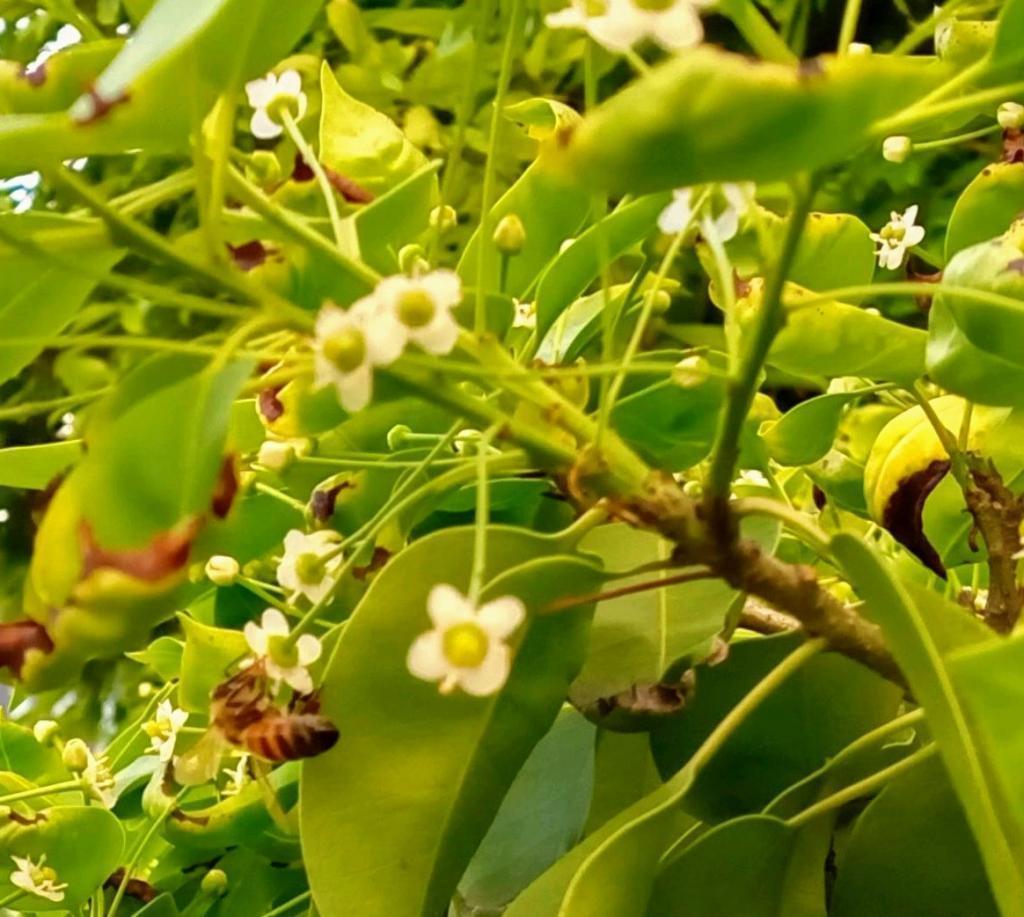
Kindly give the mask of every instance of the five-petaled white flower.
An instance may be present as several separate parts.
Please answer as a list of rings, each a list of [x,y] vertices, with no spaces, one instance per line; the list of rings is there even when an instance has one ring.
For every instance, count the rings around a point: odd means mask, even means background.
[[[614,52],[625,52],[644,39],[650,39],[670,51],[678,51],[698,45],[703,40],[703,29],[698,9],[707,5],[711,0],[572,0],[569,7],[546,16],[545,21],[550,28],[583,29],[595,41]]]
[[[478,608],[451,585],[439,584],[432,589],[428,597],[427,611],[435,627],[416,638],[407,655],[407,666],[412,675],[423,680],[440,682],[439,691],[448,694],[458,686],[470,695],[483,696],[493,694],[505,684],[511,667],[511,650],[505,641],[521,624],[525,616],[524,604],[516,597],[506,596],[487,603]]]
[[[109,809],[115,805],[118,797],[115,791],[115,781],[105,756],[97,756],[88,750],[87,755],[87,764],[81,775],[84,786],[91,797]]]
[[[50,867],[45,866],[46,857],[44,853],[37,864],[29,857],[11,856],[17,868],[10,875],[9,880],[11,884],[29,894],[46,899],[53,902],[59,902],[64,900],[67,883],[59,883],[56,872]]]
[[[891,212],[891,220],[877,233],[871,233],[870,238],[879,245],[875,252],[880,267],[896,270],[903,264],[908,250],[922,241],[925,234],[924,228],[915,224],[918,212],[918,205],[912,205],[906,209],[902,215],[896,212]]]
[[[397,275],[383,279],[372,294],[380,309],[397,320],[401,329],[403,349],[406,341],[411,341],[430,354],[443,355],[452,351],[458,337],[459,327],[451,311],[462,299],[461,279],[453,271],[441,269],[413,277]]]
[[[517,299],[513,299],[514,312],[513,327],[518,328],[522,327],[531,330],[536,328],[537,319],[535,302],[522,302]]]
[[[166,763],[172,759],[178,733],[188,720],[189,715],[186,711],[174,707],[169,700],[163,700],[158,704],[155,717],[143,724],[142,729],[150,738],[151,747],[149,751],[158,754],[161,762]]]
[[[251,133],[258,139],[273,139],[279,137],[283,131],[281,112],[285,107],[297,122],[306,114],[308,100],[303,90],[300,74],[294,70],[287,70],[279,75],[268,73],[265,77],[248,82],[245,87],[249,103],[255,109],[250,122]]]
[[[314,346],[314,370],[316,385],[334,384],[343,407],[350,412],[361,410],[372,398],[374,367],[389,365],[400,355],[405,343],[405,334],[399,322],[380,308],[373,295],[356,301],[347,311],[328,304],[321,309],[316,322]]]
[[[236,767],[232,768],[223,768],[222,773],[228,777],[228,781],[225,785],[222,791],[222,795],[227,796],[237,795],[243,788],[249,779],[249,773],[248,764],[250,755],[246,753],[242,753],[237,759]]]
[[[289,628],[287,620],[281,612],[275,609],[268,609],[263,612],[260,624],[250,621],[245,625],[244,632],[248,645],[258,659],[262,660],[275,692],[283,681],[299,694],[310,694],[313,689],[313,683],[307,667],[320,657],[322,649],[319,639],[309,634],[302,634],[293,644],[289,639]]]
[[[285,552],[277,567],[277,580],[282,587],[291,591],[291,601],[302,595],[314,604],[322,600],[336,584],[334,574],[343,561],[343,557],[337,549],[340,543],[340,536],[334,530],[322,530],[307,534],[294,528],[286,534],[284,541]]]
[[[699,188],[690,187],[673,191],[673,199],[662,211],[658,219],[658,226],[662,233],[675,235],[696,222],[700,226],[705,235],[713,235],[723,242],[731,239],[737,234],[741,217],[748,211],[753,193],[753,186],[747,183],[724,183],[719,186],[724,205],[716,217],[711,216],[706,202],[703,214],[694,214],[693,207]]]

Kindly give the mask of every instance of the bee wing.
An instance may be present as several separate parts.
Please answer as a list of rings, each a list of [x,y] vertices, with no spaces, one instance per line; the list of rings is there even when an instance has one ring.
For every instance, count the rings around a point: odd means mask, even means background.
[[[270,769],[266,763],[256,758],[252,758],[253,774],[261,789],[265,805],[277,827],[287,835],[297,834],[297,827],[285,812],[269,779]]]
[[[212,781],[218,776],[222,756],[230,745],[219,730],[211,728],[198,740],[194,746],[176,759],[174,765],[174,779],[180,786],[195,786]]]

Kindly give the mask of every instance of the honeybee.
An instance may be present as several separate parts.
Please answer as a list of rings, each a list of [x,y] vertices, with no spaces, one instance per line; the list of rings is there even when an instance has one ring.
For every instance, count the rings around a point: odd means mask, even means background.
[[[295,695],[285,708],[272,700],[269,682],[262,661],[258,660],[216,686],[211,697],[210,727],[196,745],[177,760],[175,767],[175,779],[180,785],[189,786],[208,782],[216,777],[222,756],[229,746],[241,747],[264,761],[276,763],[316,756],[335,746],[339,736],[337,728],[321,714],[318,694]]]

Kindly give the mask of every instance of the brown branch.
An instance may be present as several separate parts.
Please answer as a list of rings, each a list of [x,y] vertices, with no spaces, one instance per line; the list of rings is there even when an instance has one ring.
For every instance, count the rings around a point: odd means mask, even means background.
[[[798,630],[801,626],[798,620],[765,604],[759,599],[752,597],[748,597],[741,612],[738,624],[743,628],[764,635],[770,635]]]
[[[666,577],[581,596],[567,596],[550,603],[541,609],[539,613],[549,613],[561,611],[596,602],[603,601],[688,582],[711,578],[715,575],[709,569],[697,569]]]

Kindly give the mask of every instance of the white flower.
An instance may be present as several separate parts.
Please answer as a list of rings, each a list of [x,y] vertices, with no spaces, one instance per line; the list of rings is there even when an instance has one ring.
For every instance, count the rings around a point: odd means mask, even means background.
[[[517,299],[513,299],[514,313],[513,327],[518,328],[535,329],[537,320],[535,303],[529,302],[521,302]]]
[[[343,561],[343,556],[337,550],[341,538],[334,530],[322,530],[307,534],[294,528],[286,534],[284,541],[285,552],[277,567],[277,579],[280,585],[292,592],[291,601],[302,595],[314,604],[322,600],[335,585],[334,574]]]
[[[178,733],[188,720],[189,715],[186,711],[174,707],[169,700],[163,700],[158,705],[154,719],[143,724],[141,728],[150,737],[151,747],[149,751],[157,753],[161,762],[166,763],[172,759]]]
[[[910,137],[903,135],[895,135],[884,138],[882,148],[882,154],[884,159],[889,162],[896,163],[902,163],[906,161],[913,152],[913,143]]]
[[[380,308],[375,295],[359,299],[346,311],[332,305],[326,305],[320,311],[315,325],[314,359],[315,382],[319,385],[334,384],[345,411],[354,412],[364,408],[372,397],[373,367],[388,365],[400,355],[406,340],[404,329],[395,318]]]
[[[273,471],[280,472],[285,470],[294,462],[296,455],[294,447],[289,442],[268,439],[261,444],[257,456],[257,463],[264,468]]]
[[[244,632],[248,645],[258,659],[262,659],[275,692],[283,681],[299,694],[310,694],[313,689],[313,683],[307,667],[320,657],[322,649],[319,639],[309,634],[301,635],[293,645],[288,642],[289,630],[288,623],[284,615],[276,609],[268,609],[263,612],[260,625],[250,621],[245,625]]]
[[[760,471],[755,469],[750,469],[746,470],[742,470],[735,483],[742,485],[761,487],[770,487],[770,483],[766,476]]]
[[[483,696],[495,693],[506,683],[511,665],[511,652],[505,641],[521,624],[525,616],[524,604],[516,597],[506,596],[489,602],[478,608],[451,585],[441,584],[434,587],[428,596],[427,611],[435,628],[416,638],[408,652],[407,666],[411,674],[423,680],[440,682],[439,688],[442,693],[449,693],[458,686],[470,695]]]
[[[308,100],[302,89],[302,82],[299,73],[294,70],[286,70],[278,76],[270,72],[264,77],[247,83],[245,88],[249,103],[255,109],[250,122],[251,131],[257,139],[274,139],[283,133],[283,125],[279,120],[281,107],[287,107],[297,122],[306,114]]]
[[[99,802],[106,808],[111,809],[117,802],[117,794],[115,790],[115,781],[104,756],[97,757],[81,739],[71,739],[65,745],[62,756],[65,764],[71,772],[79,775],[83,790],[92,798]]]
[[[595,41],[614,52],[625,52],[644,39],[651,39],[669,51],[678,51],[698,45],[703,38],[703,28],[697,9],[707,5],[708,0],[573,0],[569,7],[546,16],[545,21],[549,28],[583,29]]]
[[[707,359],[701,355],[694,355],[681,359],[673,368],[671,378],[674,383],[684,389],[694,388],[703,384],[707,381],[710,371],[710,365]]]
[[[40,857],[38,864],[29,857],[11,856],[17,868],[11,873],[9,879],[10,883],[28,893],[55,902],[61,902],[65,896],[64,891],[68,883],[58,883],[56,873],[52,868],[44,866],[46,858],[45,854]]]
[[[248,769],[249,755],[243,752],[238,758],[235,768],[224,768],[222,772],[228,777],[228,782],[222,791],[222,795],[228,796],[237,795],[243,788],[249,779],[249,773]]]
[[[719,186],[725,205],[715,218],[706,213],[700,217],[700,224],[705,235],[713,235],[722,242],[732,239],[738,233],[740,218],[748,211],[754,187],[747,183],[740,184],[724,183]],[[673,199],[661,213],[658,219],[658,226],[662,233],[674,235],[682,231],[696,220],[693,211],[693,203],[698,189],[690,187],[673,191]]]
[[[898,269],[903,263],[908,249],[920,243],[924,237],[925,231],[923,227],[915,225],[918,211],[918,205],[912,205],[906,209],[902,215],[891,211],[891,220],[877,233],[871,233],[870,238],[878,244],[877,254],[879,266],[893,270]]]
[[[453,308],[462,301],[461,279],[453,271],[442,269],[414,277],[397,275],[386,278],[377,285],[373,295],[380,308],[397,320],[404,336],[403,347],[406,340],[412,341],[430,354],[441,355],[451,352],[458,337],[459,327],[452,313]]]
[[[233,585],[240,573],[240,565],[236,559],[227,555],[213,555],[208,560],[205,566],[205,573],[208,579],[215,585],[225,587]]]

